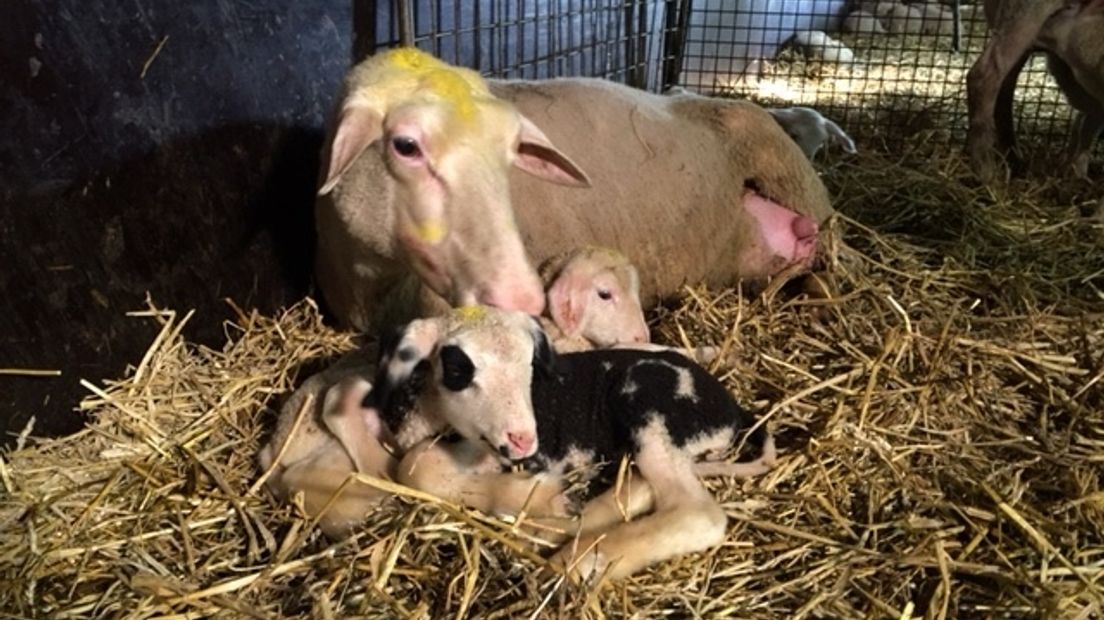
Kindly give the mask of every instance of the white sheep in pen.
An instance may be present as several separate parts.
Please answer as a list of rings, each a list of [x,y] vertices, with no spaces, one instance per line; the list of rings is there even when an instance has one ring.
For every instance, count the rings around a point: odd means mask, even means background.
[[[798,145],[811,161],[823,147],[837,144],[845,151],[852,154],[857,152],[854,142],[839,125],[812,108],[797,106],[796,107],[775,108],[767,110],[784,130]]]
[[[425,442],[407,454],[398,468],[399,481],[483,509],[501,512],[518,511],[536,485],[527,509],[536,516],[562,516],[569,503],[563,495],[562,475],[574,470],[593,470],[588,498],[608,489],[622,458],[630,457],[652,494],[633,500],[632,512],[641,512],[654,503],[654,513],[624,524],[606,500],[587,506],[600,516],[584,514],[579,538],[559,551],[554,561],[570,567],[583,579],[605,574],[616,580],[660,561],[711,547],[723,541],[726,519],[723,510],[701,483],[698,476],[750,477],[770,470],[776,457],[773,439],[733,398],[717,378],[682,354],[671,351],[615,349],[555,355],[538,323],[523,314],[482,307],[458,310],[469,315],[445,331],[439,318],[414,321],[383,351],[375,388],[365,399],[365,411],[377,412],[389,428],[404,428],[412,415],[432,413],[463,437],[459,442]],[[734,463],[714,459],[742,441],[743,435],[759,455],[753,461]],[[536,474],[531,478],[500,471],[501,465],[521,463]]]

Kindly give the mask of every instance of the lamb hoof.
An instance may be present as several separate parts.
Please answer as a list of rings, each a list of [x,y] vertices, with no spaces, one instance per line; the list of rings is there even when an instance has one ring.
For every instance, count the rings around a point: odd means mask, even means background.
[[[696,347],[693,351],[693,359],[700,364],[709,364],[716,360],[720,354],[721,350],[720,347],[707,345]]]
[[[583,499],[570,491],[555,491],[541,487],[530,499],[526,507],[527,512],[532,516],[538,518],[563,518],[570,519],[576,517],[582,511]],[[502,516],[515,516],[517,509],[514,505],[497,508],[497,515]]]
[[[550,503],[554,516],[572,517],[576,516],[581,512],[582,506],[581,502],[573,497],[567,492],[559,494],[552,499]]]
[[[570,517],[577,517],[581,515],[588,500],[587,485],[575,484],[568,487],[558,495],[557,501],[559,502],[558,507],[563,509],[560,514]]]
[[[551,558],[551,563],[566,573],[571,578],[578,583],[586,585],[592,585],[606,573],[609,566],[609,560],[599,549],[592,539],[581,539],[574,543],[569,543]]]

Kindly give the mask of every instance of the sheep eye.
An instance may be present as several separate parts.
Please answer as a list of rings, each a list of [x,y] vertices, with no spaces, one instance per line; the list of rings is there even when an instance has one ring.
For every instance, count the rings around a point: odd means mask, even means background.
[[[611,291],[604,289],[598,289],[597,293],[600,299],[607,301],[611,300],[613,296]]]
[[[421,151],[419,145],[414,139],[404,136],[397,136],[392,139],[392,146],[397,154],[405,158],[414,158],[421,155]]]

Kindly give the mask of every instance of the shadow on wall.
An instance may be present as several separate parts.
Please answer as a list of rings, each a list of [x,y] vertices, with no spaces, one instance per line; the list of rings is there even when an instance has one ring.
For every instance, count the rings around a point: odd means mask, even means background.
[[[838,30],[848,0],[738,0],[734,3],[729,0],[706,0],[694,3],[689,25],[684,53],[682,84],[700,84],[708,91],[713,79],[718,76],[736,78],[757,70],[758,61],[773,59],[781,48],[797,31],[810,30],[833,32]]]
[[[6,432],[18,431],[34,414],[37,435],[77,431],[83,421],[72,410],[87,391],[79,385],[80,378],[95,382],[120,376],[128,364],[137,364],[157,331],[152,323],[124,317],[127,311],[144,309],[147,290],[156,304],[182,313],[194,308],[197,314],[185,331],[188,337],[213,347],[225,340],[221,322],[231,315],[226,296],[242,306],[271,313],[309,293],[314,248],[313,203],[322,130],[271,125],[238,124],[223,126],[169,142],[147,154],[124,160],[83,181],[0,203],[0,265],[0,280],[7,297],[0,305],[7,326],[0,338],[0,359],[6,367],[61,369],[61,378],[0,377],[0,407]]]

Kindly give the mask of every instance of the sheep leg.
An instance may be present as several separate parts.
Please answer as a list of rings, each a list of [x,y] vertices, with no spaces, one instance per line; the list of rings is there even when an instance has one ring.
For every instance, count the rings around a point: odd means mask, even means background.
[[[356,471],[376,476],[384,475],[393,477],[396,463],[390,452],[384,447],[383,441],[390,436],[376,410],[361,406],[365,396],[371,389],[371,384],[360,377],[354,376],[344,379],[326,392],[322,413],[322,421],[345,450],[355,466]]]
[[[726,515],[695,475],[693,464],[688,454],[680,452],[658,433],[643,438],[636,462],[641,474],[651,485],[654,491],[656,512],[632,522],[615,525],[604,532],[587,534],[566,545],[552,559],[553,563],[565,567],[585,581],[604,574],[611,579],[618,579],[632,574],[655,563],[689,553],[705,550],[720,543],[725,535]]]
[[[574,536],[603,531],[616,524],[636,517],[652,509],[654,504],[653,488],[640,477],[619,488],[613,487],[586,502],[576,518],[564,491],[564,481],[558,475],[515,472],[501,472],[497,459],[483,445],[465,440],[452,444],[444,444],[427,440],[409,450],[398,468],[398,482],[489,514],[517,516],[524,510],[529,522],[535,525],[534,535],[547,542],[557,545]]]
[[[482,444],[465,440],[453,443],[425,440],[406,453],[398,469],[399,482],[445,499],[496,515],[516,515],[523,510],[536,517],[567,517],[569,503],[562,493],[563,489],[559,476],[516,472],[502,472],[497,458]]]
[[[569,525],[565,533],[574,536],[588,536],[605,531],[618,524],[632,520],[655,508],[655,494],[652,486],[644,477],[633,475],[634,467],[619,490],[616,485],[588,501],[581,510],[578,522]],[[773,437],[768,435],[763,445],[760,456],[755,460],[739,463],[715,461],[699,461],[692,464],[693,474],[700,478],[721,477],[748,478],[764,474],[771,470],[777,461],[777,454]],[[548,542],[561,543],[564,539],[546,535]]]
[[[298,462],[286,468],[281,479],[282,485],[292,497],[301,493],[303,508],[307,515],[317,518],[320,529],[329,537],[335,539],[343,537],[365,517],[369,510],[385,498],[387,493],[374,487],[361,484],[350,484],[343,489],[342,485],[351,474],[356,471],[354,464],[336,440],[332,440],[327,449],[321,450],[312,457]]]
[[[582,535],[607,529],[618,523],[633,519],[655,508],[655,495],[652,485],[642,477],[633,475],[634,469],[630,469],[630,474],[620,490],[615,486],[585,503],[580,515],[581,524],[579,531]],[[692,464],[693,474],[699,478],[732,477],[741,479],[755,477],[769,472],[777,462],[777,454],[773,437],[768,435],[759,457],[751,461],[736,463],[717,461],[699,461]]]
[[[734,463],[719,461],[702,461],[693,463],[693,470],[696,476],[704,478],[725,476],[743,479],[764,474],[771,470],[777,461],[777,454],[773,437],[768,435],[764,442],[760,456],[752,461]]]
[[[1074,120],[1073,131],[1068,149],[1070,166],[1074,175],[1083,179],[1089,179],[1088,171],[1092,147],[1104,128],[1104,111],[1099,110],[1091,112],[1078,112]]]
[[[1074,176],[1087,180],[1091,149],[1104,124],[1104,109],[1101,102],[1080,83],[1071,66],[1055,53],[1047,53],[1047,67],[1075,112],[1067,147],[1067,162]]]
[[[281,466],[269,481],[269,485],[282,499],[301,494],[303,510],[312,517],[316,517],[323,532],[332,538],[339,538],[347,534],[386,493],[369,486],[354,484],[341,488],[350,475],[358,471],[377,476],[392,475],[396,462],[379,440],[382,425],[374,411],[363,409],[360,404],[370,387],[368,382],[355,375],[345,377],[337,384],[326,389],[320,418],[331,433],[325,433],[311,424],[303,436],[291,440],[309,443],[311,451],[308,455]],[[268,454],[262,454],[262,463],[273,460],[272,448],[268,448]]]
[[[561,545],[572,538],[600,533],[620,523],[630,521],[654,509],[655,497],[651,485],[641,477],[630,475],[625,483],[619,488],[615,485],[598,495],[586,501],[578,512],[578,516],[573,518],[539,518],[534,521],[544,526],[539,535],[541,539],[555,545]]]
[[[1010,105],[1010,98],[1002,96],[1002,89],[1006,95],[1014,91],[1016,78],[1045,19],[1048,3],[1043,2],[1031,7],[1032,11],[1023,11],[1019,14],[1003,5],[995,18],[994,33],[967,74],[967,97],[969,113],[968,154],[975,171],[986,182],[995,182],[999,176],[996,149],[998,139],[1006,143],[1010,136],[998,136],[998,130],[1007,129],[1006,120],[995,118],[1002,104]]]
[[[1029,58],[1031,53],[1026,53],[1012,66],[998,92],[994,110],[994,118],[997,131],[997,150],[1005,159],[1014,175],[1021,174],[1022,162],[1016,150],[1015,123],[1014,112],[1015,93],[1018,77]]]

